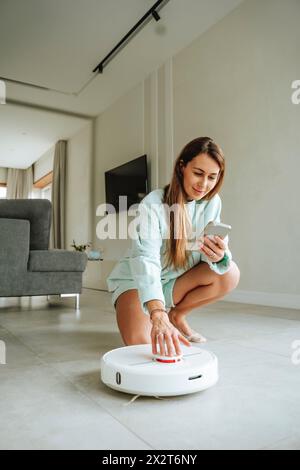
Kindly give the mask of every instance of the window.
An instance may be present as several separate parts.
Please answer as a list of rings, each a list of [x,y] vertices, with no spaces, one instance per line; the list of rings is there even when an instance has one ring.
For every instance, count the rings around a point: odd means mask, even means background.
[[[48,199],[51,203],[52,182],[53,177],[53,173],[52,171],[42,177],[34,183],[33,191],[32,196],[33,198],[37,198]]]
[[[0,186],[0,199],[5,199],[6,197],[7,188],[3,186]]]
[[[41,196],[43,199],[47,199],[51,202],[52,183],[48,185],[42,189],[41,190]]]

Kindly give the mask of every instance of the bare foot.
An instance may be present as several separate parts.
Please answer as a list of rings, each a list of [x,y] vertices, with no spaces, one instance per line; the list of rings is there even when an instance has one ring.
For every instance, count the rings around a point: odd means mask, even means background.
[[[198,343],[202,343],[207,341],[205,337],[199,333],[191,329],[186,320],[185,319],[186,315],[181,314],[175,311],[177,310],[173,308],[174,309],[171,309],[169,313],[168,312],[170,322],[177,328],[179,332],[183,334],[189,341]]]
[[[172,324],[181,332],[185,335],[188,336],[192,335],[193,331],[189,326],[186,320],[185,319],[185,315],[179,314],[174,310],[176,309],[171,309],[168,315],[169,315],[169,319]]]

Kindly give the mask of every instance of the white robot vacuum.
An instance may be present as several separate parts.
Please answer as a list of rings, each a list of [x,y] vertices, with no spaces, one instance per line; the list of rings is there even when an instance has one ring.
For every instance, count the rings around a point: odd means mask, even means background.
[[[204,390],[216,384],[218,380],[218,361],[216,356],[210,351],[196,347],[181,345],[182,356],[161,356],[152,354],[152,346],[148,344],[123,347],[113,350],[104,354],[101,360],[101,378],[102,382],[112,389],[131,394],[149,396],[172,396],[188,394]]]

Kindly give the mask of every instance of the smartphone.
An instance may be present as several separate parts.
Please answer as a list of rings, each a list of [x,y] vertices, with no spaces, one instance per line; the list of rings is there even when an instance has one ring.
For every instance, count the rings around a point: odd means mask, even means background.
[[[210,237],[208,238],[213,238],[214,234],[222,238],[223,239],[228,235],[230,230],[231,230],[231,226],[220,222],[216,222],[210,221],[206,226],[200,237],[204,235]],[[187,244],[187,248],[185,248],[189,251],[199,251],[199,242],[198,240],[196,241],[188,242]]]
[[[206,226],[204,230],[204,235],[208,235],[206,236],[212,235],[212,236],[216,235],[222,238],[225,238],[228,234],[231,229],[231,226],[226,224],[214,222],[209,222]]]

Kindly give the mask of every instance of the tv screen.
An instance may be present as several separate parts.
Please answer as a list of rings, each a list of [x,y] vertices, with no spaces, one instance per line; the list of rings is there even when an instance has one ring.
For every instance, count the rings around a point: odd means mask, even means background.
[[[133,204],[140,202],[148,192],[147,167],[147,156],[144,155],[135,159],[115,168],[105,172],[105,180],[106,202],[108,204],[112,204],[117,212],[121,210],[127,210]],[[119,196],[127,196],[127,206],[123,207],[119,207]]]

